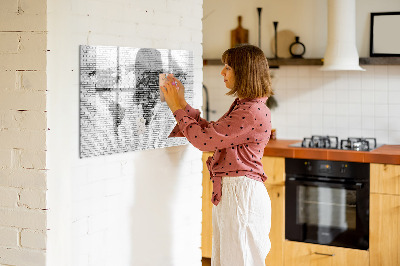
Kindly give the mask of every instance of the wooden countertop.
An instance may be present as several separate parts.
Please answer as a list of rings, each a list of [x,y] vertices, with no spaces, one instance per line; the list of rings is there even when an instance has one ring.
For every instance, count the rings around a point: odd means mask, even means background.
[[[395,164],[400,164],[400,145],[385,145],[378,147],[378,148],[368,152],[364,151],[338,150],[311,148],[290,147],[289,145],[302,141],[300,140],[270,140],[264,151],[264,156],[271,156],[291,158],[311,159],[322,160],[347,161],[356,162],[374,163]]]

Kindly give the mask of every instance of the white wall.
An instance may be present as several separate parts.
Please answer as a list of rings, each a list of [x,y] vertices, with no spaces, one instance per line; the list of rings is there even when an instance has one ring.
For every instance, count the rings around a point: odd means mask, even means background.
[[[368,71],[362,72],[341,71],[337,72],[321,72],[318,66],[282,66],[278,69],[272,69],[274,91],[279,107],[272,111],[272,124],[277,130],[277,137],[283,139],[300,139],[314,135],[336,135],[340,138],[355,137],[376,137],[380,144],[400,144],[400,77],[400,66],[388,66],[368,65],[363,67]],[[236,16],[243,15],[243,27],[250,29],[250,43],[257,45],[258,21],[257,6],[263,7],[263,29],[270,28],[262,33],[262,48],[267,56],[272,56],[269,39],[273,37],[272,21],[279,20],[278,30],[290,29],[300,36],[307,48],[306,57],[323,57],[326,45],[326,23],[327,1],[270,1],[250,2],[230,1],[229,6],[233,6],[232,11],[226,8],[228,2],[205,0],[204,5],[203,32],[204,36],[204,58],[219,58],[223,51],[230,47],[229,31],[236,27]],[[366,1],[356,0],[357,47],[361,57],[369,57],[369,12],[400,11],[400,1],[386,0],[378,2],[370,0]],[[233,99],[224,95],[227,92],[220,74],[221,66],[204,66],[204,83],[210,92],[210,109],[218,111],[210,116],[210,120],[216,120],[227,110]],[[223,38],[215,38],[219,34]]]
[[[49,230],[47,265],[97,265],[201,265],[201,190],[202,172],[201,153],[188,145],[184,146],[83,159],[79,159],[79,45],[106,45],[145,48],[160,48],[193,50],[195,59],[194,106],[201,107],[202,57],[202,1],[164,0],[135,1],[130,0],[54,0],[48,2],[48,88],[49,92],[48,101],[48,166],[49,170],[48,185]]]
[[[33,5],[28,1],[0,1],[0,265],[44,265],[46,258],[46,220],[47,216],[46,205],[46,129],[46,26],[46,1],[40,0]]]
[[[295,35],[300,37],[300,41],[306,46],[306,52],[304,56],[307,58],[320,58],[324,56],[327,39],[327,0],[283,0],[279,1],[269,0],[255,0],[251,1],[231,0],[204,0],[203,36],[204,52],[204,58],[220,58],[222,53],[230,46],[230,31],[237,27],[237,17],[242,15],[242,26],[249,30],[249,44],[258,45],[258,15],[257,8],[262,7],[261,20],[261,47],[267,57],[273,56],[274,34],[274,30],[273,21],[279,21],[277,31],[290,31]],[[397,0],[384,0],[380,1],[372,0],[356,0],[356,39],[357,47],[360,57],[369,57],[370,12],[377,12],[400,11],[400,2]],[[287,42],[283,37],[280,41]],[[290,36],[290,34],[284,34],[283,36]],[[281,48],[277,48],[279,53]]]

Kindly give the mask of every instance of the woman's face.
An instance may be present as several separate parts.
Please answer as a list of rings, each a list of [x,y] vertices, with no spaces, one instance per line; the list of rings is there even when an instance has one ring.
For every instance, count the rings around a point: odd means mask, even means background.
[[[235,77],[233,69],[228,65],[226,63],[223,69],[222,68],[221,75],[223,76],[225,85],[227,88],[232,89],[234,88],[235,81]]]

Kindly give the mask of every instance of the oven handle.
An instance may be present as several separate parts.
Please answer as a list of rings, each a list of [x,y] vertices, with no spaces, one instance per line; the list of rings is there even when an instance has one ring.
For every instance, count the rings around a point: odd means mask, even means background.
[[[319,180],[313,181],[305,180],[301,178],[292,177],[288,177],[287,180],[288,181],[292,181],[306,185],[316,185],[321,184],[330,185],[328,184],[339,185],[344,186],[349,188],[360,189],[363,187],[363,183],[362,182],[350,183],[342,182],[338,182],[326,181],[326,182]]]

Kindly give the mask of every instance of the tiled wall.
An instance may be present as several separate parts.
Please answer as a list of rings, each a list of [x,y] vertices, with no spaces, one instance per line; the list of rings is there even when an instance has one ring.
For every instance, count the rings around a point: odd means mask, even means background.
[[[336,135],[340,138],[355,137],[376,137],[379,143],[400,144],[400,66],[374,66],[368,65],[363,67],[367,70],[363,72],[355,71],[323,72],[317,67],[282,67],[278,70],[274,70],[274,86],[279,107],[272,113],[273,125],[277,130],[279,138],[299,138],[312,135]]]
[[[272,111],[272,126],[277,129],[277,137],[283,139],[299,139],[313,135],[334,135],[340,138],[355,137],[376,137],[378,142],[382,144],[400,144],[400,66],[376,65],[365,65],[366,72],[350,71],[326,72],[320,71],[318,66],[282,66],[278,69],[271,69],[275,94],[279,106]],[[222,79],[219,75],[221,67],[212,66],[204,68],[204,84],[210,89],[210,109],[218,111],[212,115],[212,120],[218,119],[229,106],[233,99],[223,95],[226,91]]]

